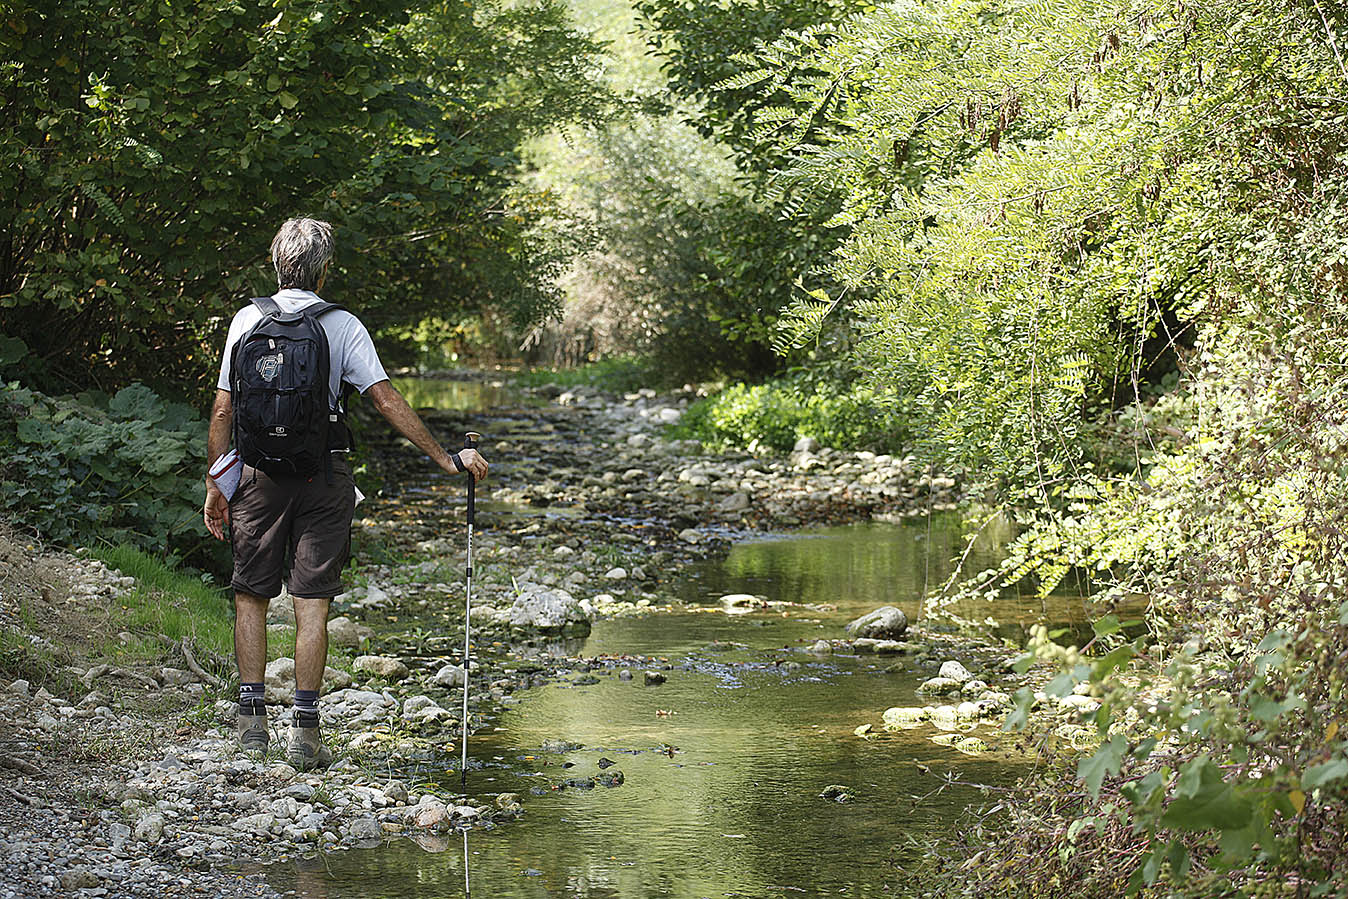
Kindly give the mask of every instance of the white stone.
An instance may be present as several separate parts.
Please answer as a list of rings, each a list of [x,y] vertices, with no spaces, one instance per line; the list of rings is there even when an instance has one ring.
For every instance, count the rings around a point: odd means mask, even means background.
[[[605,573],[604,577],[609,580],[623,580],[628,577],[628,573],[626,569],[622,567],[614,567]]]
[[[938,677],[951,679],[963,684],[973,679],[973,675],[957,660],[948,660],[943,663],[940,668],[938,673]]]

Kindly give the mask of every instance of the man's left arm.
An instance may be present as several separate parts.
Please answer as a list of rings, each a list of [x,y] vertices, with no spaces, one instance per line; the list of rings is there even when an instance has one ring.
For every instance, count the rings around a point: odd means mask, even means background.
[[[228,449],[232,424],[232,396],[229,390],[218,389],[209,420],[207,448],[207,469]],[[206,480],[206,495],[203,510],[204,521],[211,534],[218,540],[225,540],[224,528],[229,522],[229,510],[227,500],[207,475]]]

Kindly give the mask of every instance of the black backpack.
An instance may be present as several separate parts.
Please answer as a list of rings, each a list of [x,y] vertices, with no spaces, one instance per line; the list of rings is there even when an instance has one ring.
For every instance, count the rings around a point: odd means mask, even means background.
[[[262,319],[238,340],[233,353],[230,378],[232,397],[235,445],[244,462],[272,476],[287,475],[309,476],[323,469],[331,476],[331,450],[349,447],[350,434],[345,425],[342,404],[331,409],[329,390],[330,356],[327,335],[317,319],[325,313],[342,307],[328,302],[312,304],[295,313],[284,313],[271,297],[251,300],[263,313]]]

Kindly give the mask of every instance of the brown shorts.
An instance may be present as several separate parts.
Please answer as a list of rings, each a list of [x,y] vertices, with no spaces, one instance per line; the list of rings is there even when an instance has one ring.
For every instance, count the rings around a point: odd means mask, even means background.
[[[322,471],[310,478],[273,478],[249,466],[244,466],[239,486],[229,504],[234,562],[232,583],[235,590],[270,599],[279,595],[284,574],[291,595],[303,598],[330,598],[342,591],[341,573],[349,557],[351,524],[355,505],[354,482],[345,458],[334,455],[332,485]]]

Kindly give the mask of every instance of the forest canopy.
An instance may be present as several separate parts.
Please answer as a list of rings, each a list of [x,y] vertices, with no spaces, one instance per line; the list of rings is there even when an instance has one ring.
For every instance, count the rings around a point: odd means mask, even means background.
[[[560,302],[555,277],[586,237],[549,196],[522,189],[516,176],[521,141],[560,123],[596,118],[608,100],[595,77],[599,46],[573,29],[565,5],[549,0],[521,4],[336,0],[272,4],[242,0],[57,1],[8,5],[0,17],[0,117],[0,309],[7,335],[27,345],[30,364],[52,370],[73,386],[120,386],[140,377],[184,395],[205,380],[218,352],[221,323],[252,294],[275,290],[266,254],[271,235],[283,219],[302,213],[333,221],[341,247],[332,280],[335,299],[347,298],[375,330],[484,312],[527,324],[553,311]],[[166,359],[175,365],[174,383],[162,383]]]

